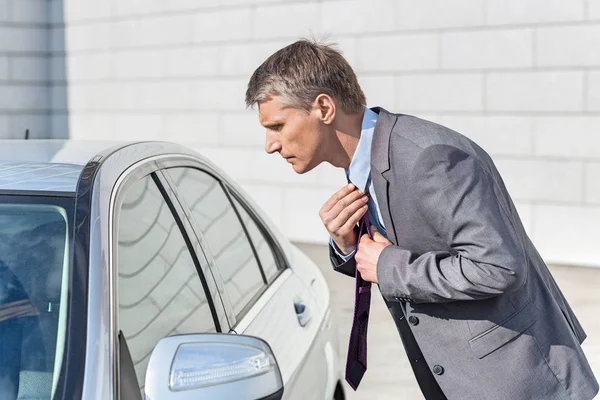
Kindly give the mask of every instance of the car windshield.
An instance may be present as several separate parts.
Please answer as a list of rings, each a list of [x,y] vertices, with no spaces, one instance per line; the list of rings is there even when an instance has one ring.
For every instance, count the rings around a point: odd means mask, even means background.
[[[53,197],[0,195],[0,399],[30,398],[41,399],[51,399],[58,382],[64,351],[66,330],[70,249],[69,226],[70,199]]]

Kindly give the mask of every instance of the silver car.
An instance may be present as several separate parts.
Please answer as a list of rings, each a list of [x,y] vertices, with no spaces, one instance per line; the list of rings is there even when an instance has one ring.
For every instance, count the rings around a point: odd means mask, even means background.
[[[282,236],[237,184],[195,151],[172,143],[147,142],[109,146],[103,142],[4,141],[0,146],[0,398],[5,399],[304,399],[343,399],[336,329],[331,318],[329,289],[317,266]]]

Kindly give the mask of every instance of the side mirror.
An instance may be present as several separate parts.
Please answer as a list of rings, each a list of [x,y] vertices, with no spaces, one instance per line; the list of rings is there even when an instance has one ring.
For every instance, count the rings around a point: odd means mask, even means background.
[[[148,364],[144,388],[146,400],[174,400],[231,398],[279,400],[283,397],[283,382],[279,368],[271,349],[266,342],[258,338],[233,334],[196,334],[167,337],[161,340],[153,350]]]

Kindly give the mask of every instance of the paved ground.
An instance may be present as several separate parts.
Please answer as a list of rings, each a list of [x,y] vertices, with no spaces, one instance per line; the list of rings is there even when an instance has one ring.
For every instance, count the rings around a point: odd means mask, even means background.
[[[375,286],[370,317],[368,342],[369,348],[368,362],[369,368],[357,393],[346,385],[347,400],[389,400],[393,399],[412,400],[419,400],[423,399],[406,358],[394,324]],[[600,380],[600,289],[600,269],[552,266],[551,270],[561,289],[577,315],[588,335],[583,347],[596,374]],[[329,284],[333,301],[333,313],[339,327],[340,351],[345,360],[346,345],[351,325],[353,289],[353,281],[333,271],[330,266],[326,246],[298,244],[299,248],[318,264]]]

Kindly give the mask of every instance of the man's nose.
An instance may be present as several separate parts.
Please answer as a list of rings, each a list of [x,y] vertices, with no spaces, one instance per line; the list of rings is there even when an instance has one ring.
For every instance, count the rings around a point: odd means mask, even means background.
[[[267,131],[266,136],[265,147],[265,151],[270,154],[271,154],[280,150],[281,150],[281,145],[277,139],[277,136],[273,133],[268,130]]]

